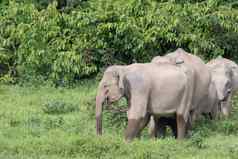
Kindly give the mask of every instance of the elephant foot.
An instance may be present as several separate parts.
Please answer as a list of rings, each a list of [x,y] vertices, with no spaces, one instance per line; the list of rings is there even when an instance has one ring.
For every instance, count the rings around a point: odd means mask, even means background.
[[[152,116],[149,122],[149,131],[148,131],[150,138],[156,138],[157,136],[158,125],[156,120],[155,117]]]
[[[125,133],[125,138],[126,142],[130,142],[138,135],[140,126],[140,120],[138,119],[128,119],[128,123]]]
[[[140,138],[141,133],[140,132],[146,127],[150,120],[150,116],[152,115],[147,114],[145,117],[140,120],[139,126],[138,130],[139,129],[137,134],[136,137],[139,138]]]

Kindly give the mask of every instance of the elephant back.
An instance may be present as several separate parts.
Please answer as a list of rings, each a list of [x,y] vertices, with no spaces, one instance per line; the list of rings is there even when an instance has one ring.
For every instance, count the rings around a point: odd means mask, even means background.
[[[194,109],[199,106],[203,99],[208,96],[208,93],[209,85],[211,81],[211,75],[209,70],[206,65],[202,60],[202,59],[195,55],[190,54],[183,50],[184,49],[179,48],[173,52],[166,55],[166,57],[170,58],[171,59],[181,59],[185,62],[181,64],[188,70],[189,70],[191,83],[193,86],[193,109]]]

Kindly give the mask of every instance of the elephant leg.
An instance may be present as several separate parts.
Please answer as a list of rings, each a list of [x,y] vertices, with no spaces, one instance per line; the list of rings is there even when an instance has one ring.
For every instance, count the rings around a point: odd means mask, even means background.
[[[138,134],[139,132],[141,119],[128,119],[128,123],[125,133],[125,140],[128,142],[132,141]]]
[[[205,117],[205,119],[207,119],[212,120],[213,118],[212,113],[210,112],[208,113],[202,113],[203,117]]]
[[[158,136],[157,135],[158,125],[156,120],[154,116],[151,116],[149,123],[149,132],[148,130],[150,138],[154,138]]]
[[[146,127],[150,120],[150,115],[148,114],[143,118],[142,118],[140,123],[139,126],[139,130],[136,136],[137,137],[139,138],[141,134],[141,131]]]
[[[125,137],[126,141],[130,141],[129,142],[135,138],[145,126],[148,122],[149,119],[147,111],[147,98],[148,97],[144,96],[145,97],[135,94],[131,97],[130,102],[130,108],[127,113],[128,121],[127,129],[126,129],[125,133]]]
[[[176,115],[177,127],[177,132],[178,130],[177,135],[177,139],[183,139],[185,137],[186,123],[182,115],[178,114]]]
[[[166,133],[166,125],[167,125],[163,118],[164,117],[153,117],[150,123],[149,133],[151,138],[155,137],[164,138]]]
[[[193,110],[191,110],[190,113],[190,122],[191,124],[195,122],[198,118],[198,114]]]
[[[188,135],[188,131],[191,130],[192,130],[192,122],[191,115],[188,119],[188,120],[185,127],[185,135]]]
[[[214,118],[211,112],[208,113],[208,118],[211,120],[215,119]]]
[[[133,140],[134,138],[139,136],[141,130],[147,125],[149,120],[149,116],[146,113],[146,111],[137,111],[134,109],[138,109],[132,106],[130,110],[129,110],[127,114],[128,116],[128,124],[125,133],[125,140],[129,142]]]

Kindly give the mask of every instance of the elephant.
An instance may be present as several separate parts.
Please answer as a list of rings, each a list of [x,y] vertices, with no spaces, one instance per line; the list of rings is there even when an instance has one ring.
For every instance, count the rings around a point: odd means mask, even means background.
[[[219,114],[220,110],[221,103],[218,99],[217,92],[215,85],[216,84],[212,81],[210,84],[208,97],[207,98],[203,100],[202,104],[198,107],[194,113],[196,113],[197,118],[198,118],[202,115],[211,120],[217,118]],[[164,138],[165,136],[166,130],[166,126],[169,126],[171,129],[174,137],[177,138],[177,129],[175,117],[163,117],[154,119],[152,116],[149,123],[149,133],[151,138],[156,137]],[[187,130],[192,125],[187,125]]]
[[[108,103],[109,105],[123,97],[127,98],[128,108],[127,114],[128,122],[125,132],[125,140],[129,142],[139,135],[141,131],[148,123],[151,115],[156,118],[163,117],[172,116],[176,114],[177,132],[177,139],[183,139],[185,134],[185,127],[189,117],[189,112],[192,100],[190,96],[191,92],[188,86],[188,78],[186,73],[179,67],[173,66],[175,65],[165,64],[143,63],[137,63],[129,65],[117,65],[109,66],[104,73],[102,78],[99,84],[96,99],[96,129],[97,135],[102,135],[102,112],[104,103]]]
[[[196,120],[197,120],[198,116],[200,116],[200,113],[205,112],[212,110],[211,108],[217,108],[213,105],[208,107],[210,107],[209,109],[205,111],[207,105],[217,102],[218,101],[211,101],[209,100],[213,98],[215,99],[216,94],[213,94],[209,95],[209,92],[214,89],[214,85],[212,84],[211,83],[211,73],[209,69],[203,61],[198,56],[188,53],[179,47],[178,49],[173,52],[161,57],[162,56],[157,56],[153,58],[151,62],[159,64],[164,63],[168,63],[182,68],[187,75],[189,79],[188,85],[192,87],[192,93],[191,91],[192,104],[190,108],[190,121],[186,127],[191,128],[192,122]],[[148,131],[153,132],[157,130],[152,130],[156,127],[150,127]],[[164,127],[163,124],[160,123],[161,126]],[[156,124],[151,124],[152,126]],[[158,125],[159,129],[161,129]]]
[[[151,61],[151,63],[162,64],[169,64],[176,65],[184,63],[184,60],[183,59],[179,57],[173,58],[169,58],[166,56],[158,56],[154,57]]]
[[[205,99],[209,98],[208,97],[210,84],[211,82],[211,74],[208,68],[201,58],[195,55],[191,54],[180,48],[179,48],[173,52],[166,55],[167,58],[174,61],[179,61],[176,59],[180,59],[184,61],[181,65],[186,68],[190,78],[190,85],[192,85],[193,86],[192,101],[191,115],[192,119],[190,120],[195,121],[197,118],[197,113],[195,113],[195,112],[200,109],[198,108],[203,105]],[[172,60],[175,59],[177,60]]]
[[[216,87],[219,100],[222,101],[221,104],[221,113],[226,117],[228,117],[231,111],[232,105],[231,100],[233,95],[237,92],[238,88],[238,65],[232,61],[225,58],[219,57],[217,58],[212,60],[207,63],[207,65],[212,71],[212,78],[214,82]]]
[[[176,116],[168,117],[166,117],[154,118],[152,115],[149,123],[149,127],[148,131],[151,138],[156,137],[164,138],[166,133],[166,126],[169,126],[171,129],[174,137],[177,138],[177,129],[176,120]],[[182,59],[178,58],[174,59],[170,59],[164,56],[157,56],[152,59],[151,63],[162,64],[169,64],[176,65],[184,63],[184,62]],[[186,73],[186,70],[183,71]]]

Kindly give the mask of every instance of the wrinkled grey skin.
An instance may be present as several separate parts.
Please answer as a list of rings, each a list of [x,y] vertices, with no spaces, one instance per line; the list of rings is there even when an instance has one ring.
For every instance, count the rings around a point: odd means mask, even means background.
[[[180,65],[182,65],[186,68],[191,80],[190,83],[193,87],[192,107],[191,112],[192,117],[192,121],[196,120],[197,116],[194,114],[193,113],[197,110],[199,106],[201,106],[205,98],[206,99],[208,96],[209,88],[211,80],[211,74],[205,63],[202,60],[202,59],[195,55],[190,54],[183,50],[184,49],[179,48],[174,52],[168,54],[165,56],[171,59],[181,59],[185,62],[184,63]]]
[[[211,74],[205,63],[198,57],[194,55],[190,54],[183,50],[183,49],[179,48],[173,52],[166,55],[162,57],[160,56],[155,57],[152,59],[152,63],[168,63],[181,67],[187,75],[189,79],[189,82],[187,83],[190,87],[190,89],[192,89],[191,95],[192,101],[192,105],[190,110],[191,118],[190,122],[187,122],[190,124],[197,119],[201,112],[202,112],[203,108],[198,108],[201,107],[205,107],[203,106],[207,103],[203,101],[205,100],[203,99],[208,100],[209,96],[209,92],[211,80]],[[150,132],[154,132],[155,131],[153,127],[148,128],[151,129]],[[192,125],[188,125],[189,128]],[[152,124],[150,125],[154,125],[156,124]]]
[[[204,98],[204,99],[202,103],[198,108],[196,111],[198,118],[201,114],[202,115],[208,116],[210,119],[214,119],[218,117],[221,101],[222,100],[219,100],[217,91],[216,86],[214,81],[212,80],[209,86],[209,92],[207,98]]]
[[[198,118],[202,115],[209,118],[210,119],[214,119],[218,117],[220,110],[221,101],[218,98],[217,91],[215,85],[216,84],[212,81],[210,84],[208,97],[205,99],[204,99],[202,103],[194,113],[196,113],[197,118]],[[177,137],[176,124],[175,119],[174,117],[160,118],[154,119],[152,116],[149,123],[149,127],[148,131],[150,135],[151,138],[155,137],[159,137],[161,138],[165,137],[166,130],[166,126],[168,126],[172,129],[173,135],[176,139]],[[189,127],[191,125],[186,125]],[[187,131],[188,128],[185,130]]]
[[[232,97],[238,89],[238,68],[237,64],[232,61],[229,60],[221,57],[217,57],[219,58],[214,59],[207,63],[207,65],[212,71],[212,78],[216,86],[218,97],[219,100],[222,101],[221,104],[221,110],[222,114],[226,117],[228,117],[231,111],[232,106],[231,103],[231,99]]]
[[[172,116],[176,113],[176,118],[178,134],[178,139],[182,139],[185,134],[185,127],[191,105],[191,98],[188,97],[190,93],[187,86],[188,80],[187,76],[181,68],[166,64],[159,65],[151,63],[145,64],[133,64],[126,66],[111,66],[105,71],[102,79],[99,84],[96,100],[96,128],[98,136],[102,134],[102,115],[103,103],[107,102],[109,104],[118,100],[122,97],[126,97],[128,104],[128,110],[127,114],[128,120],[128,124],[125,133],[125,137],[126,141],[131,141],[134,137],[139,136],[140,132],[147,124],[151,115],[157,118],[163,116]]]
[[[175,138],[177,138],[177,130],[176,117],[172,116],[173,117],[166,117],[156,118],[152,116],[150,119],[149,123],[149,127],[148,131],[151,138],[157,137],[162,138],[164,138],[166,134],[166,126],[169,126],[171,129]],[[185,62],[180,58],[169,58],[165,56],[157,56],[152,59],[151,63],[154,63],[159,65],[162,64],[168,64],[183,68],[182,70],[188,75],[189,75],[186,68],[181,65]],[[189,88],[191,92],[193,88]]]

